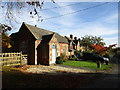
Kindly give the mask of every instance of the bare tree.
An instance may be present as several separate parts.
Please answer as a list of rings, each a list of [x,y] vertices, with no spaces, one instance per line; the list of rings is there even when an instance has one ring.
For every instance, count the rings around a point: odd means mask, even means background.
[[[9,2],[0,2],[1,7],[0,5],[1,10],[3,8],[5,8],[6,9],[5,18],[8,22],[9,20],[10,26],[12,22],[17,22],[14,11],[17,11],[15,12],[19,14],[22,13],[23,9],[27,7],[28,9],[29,7],[29,12],[28,10],[29,14],[29,16],[30,14],[32,18],[35,16],[37,16],[37,20],[42,22],[43,21],[42,16],[37,12],[41,10],[45,2],[45,0],[40,0],[34,1],[36,0],[26,1],[22,1],[21,3],[21,0],[17,0],[17,2],[13,2],[10,0],[7,1]],[[50,1],[53,3],[55,3],[55,1],[53,0]]]
[[[18,1],[14,2],[11,0],[7,0],[7,2],[1,0],[0,3],[0,11],[3,12],[2,14],[1,12],[0,15],[1,13],[0,17],[1,15],[2,17],[4,12],[5,16],[4,17],[5,21],[8,21],[9,23],[9,25],[8,25],[4,22],[1,23],[0,21],[0,52],[3,50],[1,50],[2,48],[1,47],[9,48],[11,47],[10,42],[11,42],[10,38],[7,34],[8,31],[12,30],[13,26],[12,23],[15,22],[17,23],[18,22],[16,18],[18,18],[19,16],[16,17],[16,14],[20,14],[24,12],[21,12],[25,10],[23,9],[27,7],[28,9],[29,10],[27,15],[30,15],[31,17],[27,16],[30,18],[32,17],[32,18],[35,16],[37,16],[37,20],[42,22],[43,21],[42,16],[37,12],[41,10],[44,4],[45,0],[36,0],[38,1],[33,0],[29,1],[31,0],[28,1],[22,0],[22,3],[21,0],[16,0]],[[52,3],[55,3],[54,0],[51,0]]]

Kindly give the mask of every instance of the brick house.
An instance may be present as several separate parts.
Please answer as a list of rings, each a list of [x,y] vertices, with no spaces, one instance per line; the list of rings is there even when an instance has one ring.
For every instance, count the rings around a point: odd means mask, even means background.
[[[68,46],[69,51],[69,55],[74,55],[74,53],[77,49],[79,52],[80,48],[80,37],[78,40],[77,37],[74,37],[74,39],[72,34],[71,33],[70,37],[64,36],[66,37],[68,41],[68,44],[69,48]]]
[[[65,56],[68,56],[68,42],[67,38],[66,38],[62,36],[57,33],[50,31],[39,28],[38,27],[29,25],[23,22],[22,26],[21,27],[17,33],[14,33],[10,35],[11,39],[14,43],[12,47],[12,51],[17,52],[23,51],[21,52],[24,54],[28,54],[28,64],[33,65],[37,65],[42,64],[47,65],[54,64],[56,61],[56,57],[63,53],[67,55]]]

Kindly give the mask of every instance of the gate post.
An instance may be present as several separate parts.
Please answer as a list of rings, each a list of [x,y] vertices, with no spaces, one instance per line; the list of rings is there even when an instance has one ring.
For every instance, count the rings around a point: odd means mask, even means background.
[[[101,64],[100,61],[97,61],[97,68],[101,68]]]
[[[22,65],[22,51],[20,51],[20,65]]]

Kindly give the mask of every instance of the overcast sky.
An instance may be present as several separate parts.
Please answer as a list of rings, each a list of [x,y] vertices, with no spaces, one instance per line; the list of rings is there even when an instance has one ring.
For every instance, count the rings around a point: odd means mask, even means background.
[[[116,42],[118,45],[118,3],[116,2],[112,2],[105,4],[105,2],[68,2],[69,0],[66,2],[57,2],[57,0],[56,1],[56,3],[46,2],[45,2],[42,10],[39,10],[39,14],[42,16],[43,20],[42,22],[38,21],[40,22],[37,21],[37,16],[34,16],[34,18],[30,17],[31,16],[28,11],[30,10],[27,7],[23,9],[22,8],[21,14],[16,13],[18,12],[13,12],[15,13],[16,21],[17,19],[18,23],[13,23],[13,29],[9,34],[13,33],[18,31],[23,21],[31,25],[36,25],[41,28],[56,32],[64,36],[68,36],[71,34],[78,37],[78,38],[82,37],[86,35],[101,36],[104,40],[107,45],[115,44]],[[4,10],[0,11],[2,12],[2,16],[0,16],[0,18],[3,18],[1,22],[4,23],[8,24],[8,22],[4,20],[5,7]],[[93,6],[100,5],[102,6],[96,7]],[[55,8],[53,7],[58,7],[60,6],[62,8]],[[49,10],[43,10],[47,8]],[[59,15],[64,15],[60,17]],[[93,7],[95,8],[89,8],[92,7]],[[52,19],[46,19],[49,18],[50,18]],[[90,9],[85,9],[88,8]],[[55,17],[53,18],[50,17]],[[51,8],[53,9],[50,9]],[[59,17],[56,17],[57,16]]]

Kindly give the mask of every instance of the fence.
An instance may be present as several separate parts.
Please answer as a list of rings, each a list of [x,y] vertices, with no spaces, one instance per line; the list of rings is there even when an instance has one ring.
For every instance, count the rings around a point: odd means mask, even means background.
[[[22,65],[27,64],[27,55],[23,55],[21,51],[20,53],[0,53],[0,66],[7,66],[18,65]]]

